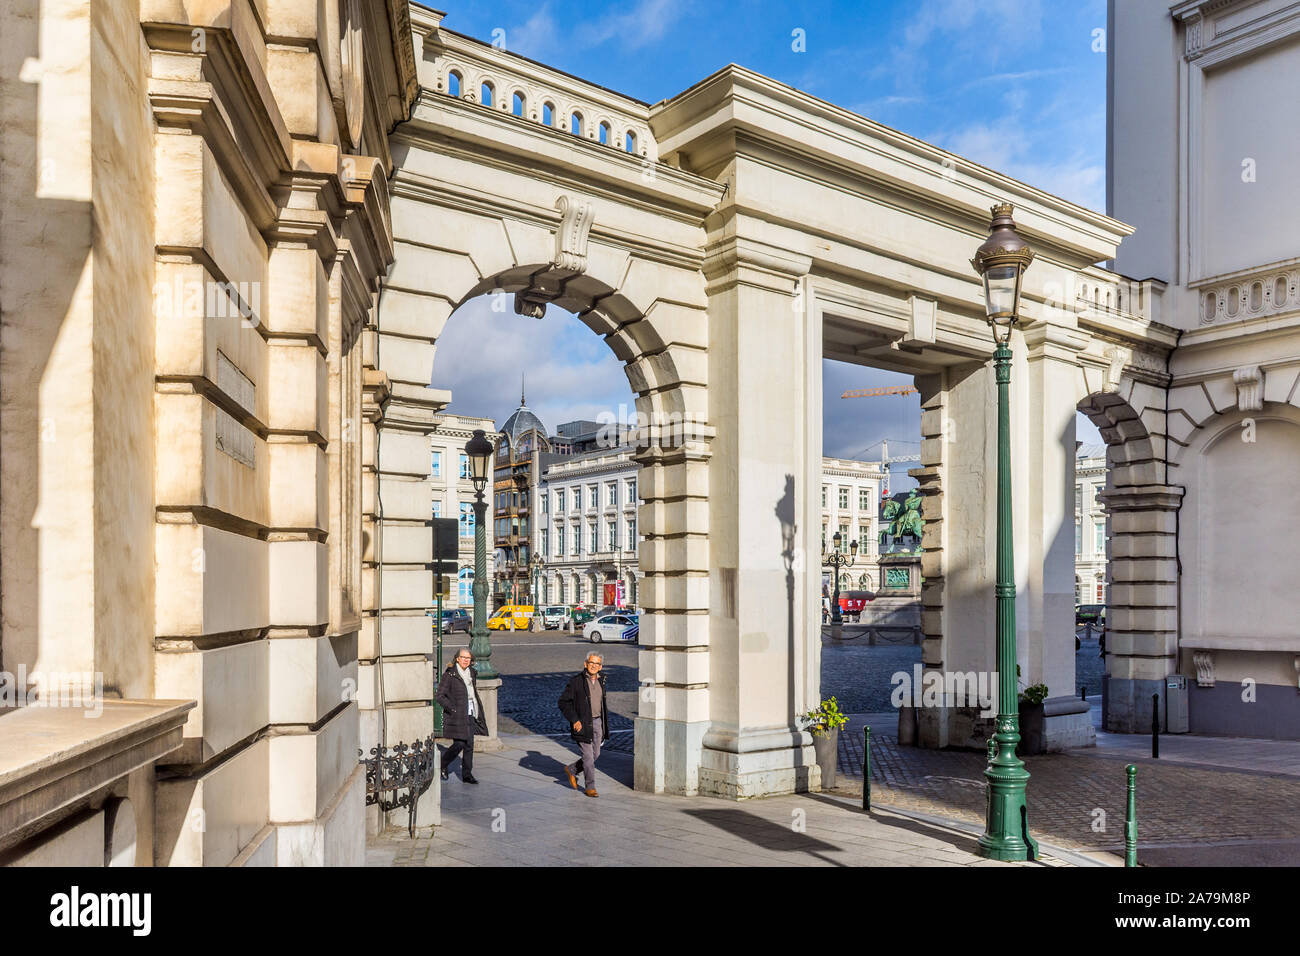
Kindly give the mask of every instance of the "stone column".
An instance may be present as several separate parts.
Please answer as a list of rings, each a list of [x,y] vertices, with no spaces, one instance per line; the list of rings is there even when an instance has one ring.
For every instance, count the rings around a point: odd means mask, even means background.
[[[1103,724],[1110,732],[1149,733],[1151,729],[1151,695],[1160,694],[1162,715],[1166,676],[1178,672],[1177,567],[1177,514],[1185,489],[1170,485],[1109,486],[1098,495],[1106,507],[1110,531],[1107,588],[1109,596],[1106,633],[1107,673],[1103,681]],[[1112,467],[1111,482],[1116,477]]]
[[[1026,479],[1013,489],[1013,495],[1024,499],[1017,506],[1017,517],[1024,515],[1023,529],[1016,542],[1025,541],[1023,558],[1024,582],[1017,595],[1018,651],[1024,686],[1045,682],[1050,693],[1045,703],[1044,739],[1049,750],[1096,743],[1087,703],[1078,699],[1075,687],[1073,495],[1074,484],[1077,363],[1078,351],[1087,344],[1087,336],[1077,330],[1042,322],[1024,331],[1026,373],[1019,384],[1013,378],[1012,389],[1022,390],[1026,424],[1022,449],[1011,449],[1026,471]]]
[[[815,608],[808,604],[807,554],[817,554],[818,529],[808,525],[809,496],[819,495],[819,485],[809,484],[813,468],[806,460],[807,323],[809,315],[798,295],[799,277],[808,273],[809,261],[753,240],[728,238],[705,259],[710,322],[709,373],[712,418],[730,425],[714,439],[709,494],[712,582],[709,646],[709,729],[702,742],[699,792],[738,799],[819,788],[821,782],[809,735],[796,727],[796,708],[806,692],[799,679],[807,656],[806,642],[816,638]]]

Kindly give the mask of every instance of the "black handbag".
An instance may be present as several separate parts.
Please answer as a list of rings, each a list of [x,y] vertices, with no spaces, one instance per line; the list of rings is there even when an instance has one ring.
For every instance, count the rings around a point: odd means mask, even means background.
[[[476,713],[474,717],[475,725],[475,735],[488,736],[489,732],[483,712],[483,705],[481,699],[476,695]]]

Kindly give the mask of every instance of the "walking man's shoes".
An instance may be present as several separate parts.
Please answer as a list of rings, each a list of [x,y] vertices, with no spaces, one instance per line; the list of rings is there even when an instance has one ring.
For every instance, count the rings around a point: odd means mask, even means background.
[[[464,783],[469,784],[478,784],[479,782],[475,777],[469,774],[465,774],[462,778]]]
[[[585,794],[590,797],[598,797],[597,791],[593,788],[588,788],[585,790]]]
[[[568,781],[571,787],[576,790],[578,789],[578,782],[575,774],[567,765],[564,769],[566,776],[567,774]]]

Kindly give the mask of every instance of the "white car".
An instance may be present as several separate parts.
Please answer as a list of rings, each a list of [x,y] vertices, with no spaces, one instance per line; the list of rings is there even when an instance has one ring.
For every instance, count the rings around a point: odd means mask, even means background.
[[[636,615],[623,613],[614,613],[599,616],[585,625],[583,633],[585,638],[592,643],[622,641],[635,642],[638,634],[637,619]]]

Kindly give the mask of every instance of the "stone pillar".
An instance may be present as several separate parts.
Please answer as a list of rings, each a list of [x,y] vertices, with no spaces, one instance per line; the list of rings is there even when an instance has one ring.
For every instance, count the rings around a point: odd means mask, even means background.
[[[1096,741],[1086,703],[1079,700],[1075,689],[1073,503],[1075,452],[1076,391],[1078,380],[1077,354],[1087,343],[1087,336],[1073,329],[1041,322],[1024,331],[1025,371],[1021,382],[1012,381],[1013,392],[1019,384],[1026,418],[1022,449],[1013,446],[1012,453],[1025,470],[1025,480],[1017,482],[1012,495],[1023,500],[1016,505],[1017,520],[1024,514],[1023,531],[1017,527],[1017,547],[1024,540],[1023,578],[1017,581],[1018,654],[1023,686],[1044,683],[1049,687],[1044,732],[1047,750],[1090,745]]]
[[[706,259],[709,303],[709,378],[712,419],[731,424],[713,440],[709,495],[712,583],[709,646],[709,729],[703,740],[699,776],[700,793],[742,798],[820,788],[820,778],[809,734],[798,729],[795,714],[807,691],[800,680],[809,640],[818,639],[815,606],[808,603],[807,554],[817,554],[818,526],[809,526],[810,500],[821,486],[810,483],[814,468],[806,459],[807,324],[810,314],[797,294],[810,262],[752,240],[729,238]]]
[[[1160,694],[1162,711],[1166,677],[1178,670],[1177,555],[1177,514],[1185,489],[1170,485],[1109,486],[1097,496],[1105,503],[1110,531],[1107,581],[1106,674],[1103,685],[1103,726],[1110,732],[1149,733],[1151,729],[1151,694]]]

